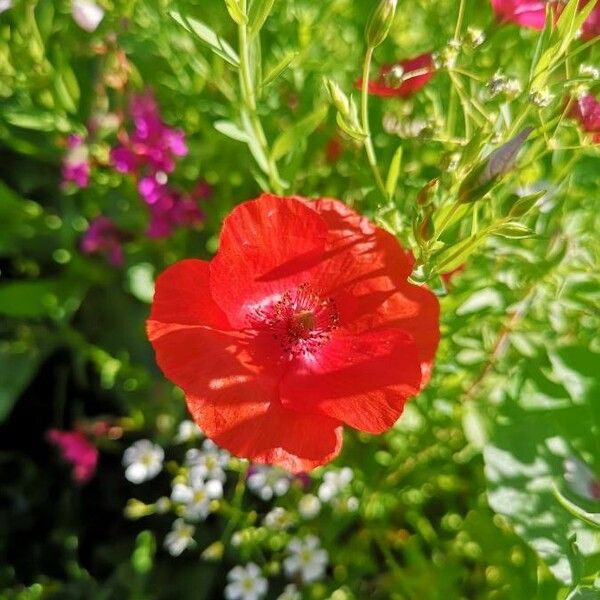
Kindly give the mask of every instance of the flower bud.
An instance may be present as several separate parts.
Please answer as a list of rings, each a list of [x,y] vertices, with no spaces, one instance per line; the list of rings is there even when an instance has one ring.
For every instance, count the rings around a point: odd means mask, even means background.
[[[208,546],[201,554],[202,558],[208,561],[217,561],[221,559],[223,555],[224,551],[224,545],[221,541],[217,541]]]
[[[427,205],[431,202],[432,197],[436,192],[439,186],[439,179],[435,178],[427,183],[417,194],[417,202],[419,206],[423,207]]]
[[[517,155],[532,130],[531,126],[527,127],[489,155],[469,172],[461,184],[458,193],[459,202],[464,203],[474,202],[486,195],[501,178],[512,169]]]
[[[378,4],[371,14],[365,30],[365,39],[368,47],[372,49],[380,45],[386,39],[392,24],[395,14],[397,4],[397,0],[380,0]]]
[[[338,112],[344,116],[348,116],[350,113],[350,106],[348,98],[336,83],[330,79],[325,79],[325,82],[330,99],[332,103],[338,111]]]

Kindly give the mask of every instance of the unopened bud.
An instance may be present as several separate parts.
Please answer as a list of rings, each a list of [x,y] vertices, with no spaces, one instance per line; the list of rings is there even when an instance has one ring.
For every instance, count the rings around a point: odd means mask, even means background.
[[[340,114],[347,117],[350,113],[350,104],[347,96],[333,80],[329,79],[325,79],[326,87],[331,101]]]
[[[371,14],[365,30],[365,39],[368,47],[372,49],[380,45],[386,39],[392,24],[395,14],[397,4],[397,0],[380,0],[378,4]]]
[[[460,186],[458,194],[459,202],[464,203],[473,202],[481,198],[490,191],[495,184],[513,167],[517,155],[532,130],[531,126],[527,127],[489,155],[469,172]]]
[[[417,230],[419,243],[424,242],[430,241],[434,237],[435,233],[435,228],[433,223],[432,214],[426,214],[419,225]]]
[[[217,561],[221,559],[223,555],[224,551],[224,545],[221,541],[217,541],[208,546],[201,554],[202,558],[209,561]]]
[[[418,192],[417,197],[417,201],[418,205],[422,207],[426,206],[430,203],[433,196],[436,192],[439,186],[439,180],[436,178],[431,180]]]

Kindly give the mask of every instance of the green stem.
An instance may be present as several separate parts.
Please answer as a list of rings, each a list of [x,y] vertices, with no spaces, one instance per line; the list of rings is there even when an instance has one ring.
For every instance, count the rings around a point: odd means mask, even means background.
[[[277,194],[283,194],[283,189],[277,167],[276,162],[272,159],[265,133],[260,120],[258,116],[256,98],[253,81],[251,73],[250,58],[250,53],[247,24],[238,24],[238,34],[240,61],[239,74],[242,100],[246,114],[247,114],[252,133],[266,160],[267,172],[272,190]],[[247,5],[246,0],[240,0],[240,8],[245,14]]]
[[[463,21],[464,18],[465,6],[466,3],[465,0],[460,0],[459,10],[456,23],[454,35],[454,39],[458,41]]]
[[[370,131],[368,112],[368,93],[370,69],[373,52],[373,47],[368,47],[366,52],[363,66],[361,100],[361,124],[363,131],[366,135],[364,145],[368,161],[375,178],[378,187],[384,198],[388,198],[384,183],[379,169]]]

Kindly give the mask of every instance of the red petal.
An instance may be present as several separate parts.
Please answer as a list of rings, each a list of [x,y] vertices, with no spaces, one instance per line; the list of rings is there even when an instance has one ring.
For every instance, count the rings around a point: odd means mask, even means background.
[[[165,376],[184,390],[190,411],[199,426],[215,442],[239,456],[267,464],[277,464],[293,472],[312,469],[333,459],[339,452],[342,443],[341,424],[333,419],[317,415],[303,415],[281,408],[275,367],[265,370],[258,365],[270,365],[266,355],[255,356],[262,351],[257,339],[249,340],[239,333],[219,331],[203,327],[171,327],[164,333],[157,329],[158,335],[152,340],[157,361]]]
[[[417,393],[420,387],[421,375],[416,348],[410,336],[398,329],[358,335],[336,335],[321,348],[316,355],[295,359],[280,386],[283,405],[301,412],[313,412],[334,417],[357,429],[373,433],[380,433],[390,428],[399,417],[408,397]]]
[[[370,94],[385,97],[407,97],[412,95],[424,87],[433,76],[434,72],[434,67],[431,53],[425,53],[413,58],[400,61],[397,64],[403,68],[405,75],[409,75],[412,72],[427,68],[430,70],[423,74],[408,78],[402,82],[400,86],[396,87],[392,87],[386,84],[385,78],[394,65],[385,65],[381,67],[378,80],[370,81],[368,89]],[[362,89],[363,82],[360,78],[355,84],[358,89]]]
[[[247,327],[247,316],[253,307],[274,295],[305,282],[307,278],[306,268],[318,260],[324,249],[327,236],[327,225],[318,215],[296,199],[263,194],[258,200],[246,202],[236,207],[225,220],[221,234],[219,251],[210,266],[210,284],[212,295],[216,298],[234,326]]]
[[[196,422],[206,435],[222,447],[230,451],[239,457],[243,457],[258,463],[277,465],[294,473],[311,470],[330,461],[339,453],[342,443],[342,426],[340,422],[326,416],[299,413],[283,408],[278,401],[267,402],[247,394],[236,394],[234,400],[214,402],[214,398],[187,396],[188,407]]]
[[[428,382],[432,365],[440,338],[439,325],[439,303],[437,297],[428,288],[412,285],[407,282],[400,284],[396,283],[392,286],[388,283],[387,291],[385,282],[380,280],[381,286],[357,299],[356,318],[346,324],[346,328],[350,331],[357,333],[381,329],[398,328],[410,334],[416,345],[423,375],[422,387]]]
[[[229,329],[229,325],[224,314],[211,297],[208,282],[209,267],[207,262],[199,260],[190,259],[181,261],[166,269],[156,280],[154,298],[147,326],[147,332],[150,340],[165,332],[165,324],[186,325],[198,325],[221,329]]]
[[[313,269],[311,284],[324,295],[336,297],[340,320],[345,329],[358,333],[376,329],[399,328],[412,334],[418,350],[424,376],[423,385],[428,381],[432,363],[439,341],[439,303],[435,295],[426,288],[409,284],[406,279],[412,270],[411,259],[400,245],[395,237],[382,229],[374,226],[365,218],[359,215],[337,200],[323,199],[309,203],[327,222],[330,228],[328,248],[321,263]]]

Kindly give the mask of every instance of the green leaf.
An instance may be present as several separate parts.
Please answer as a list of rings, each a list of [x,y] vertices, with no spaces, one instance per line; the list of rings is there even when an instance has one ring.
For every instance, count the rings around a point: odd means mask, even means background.
[[[248,22],[248,18],[246,14],[242,11],[237,1],[238,0],[225,0],[226,7],[233,21],[240,25],[244,25]]]
[[[467,238],[454,245],[448,247],[434,257],[433,262],[436,273],[442,273],[451,271],[461,265],[465,263],[469,256],[482,244],[485,239],[486,230],[472,237]]]
[[[517,222],[506,222],[493,228],[492,233],[508,239],[526,239],[534,236],[534,232],[526,226]]]
[[[0,315],[24,319],[36,319],[49,316],[61,318],[77,309],[82,298],[85,288],[85,282],[75,282],[63,279],[41,279],[37,280],[10,282],[0,286]]]
[[[18,351],[13,350],[10,344],[4,344],[0,346],[0,421],[4,420],[9,414],[18,398],[27,387],[36,373],[39,367],[55,346],[55,342],[47,336],[32,347]]]
[[[253,0],[249,10],[248,28],[250,37],[256,36],[262,28],[274,5],[275,0]]]
[[[600,429],[600,398],[597,371],[600,355],[580,346],[567,346],[551,352],[551,360],[538,360],[529,370],[525,365],[522,376],[514,384],[512,391],[491,419],[490,440],[484,450],[489,501],[492,508],[507,519],[519,535],[524,538],[546,563],[554,575],[565,584],[574,585],[578,576],[571,559],[573,537],[585,563],[600,560],[600,542],[597,535],[596,515],[565,505],[564,494],[556,494],[557,487],[567,488],[564,461],[580,454],[589,464],[590,471],[598,472]],[[543,405],[528,397],[543,385],[545,374],[556,382],[551,391],[557,400]]]
[[[295,60],[299,53],[296,51],[288,51],[278,63],[266,73],[261,83],[261,87],[265,88],[278,78],[291,64]]]
[[[308,137],[320,124],[326,117],[328,110],[328,106],[321,106],[305,117],[296,123],[277,137],[272,147],[271,156],[273,160],[277,161],[297,147],[300,142]]]
[[[399,146],[393,156],[387,176],[385,186],[388,197],[392,198],[395,192],[400,172],[400,169],[402,160],[403,150],[402,146]]]
[[[597,587],[583,586],[577,586],[566,598],[565,600],[598,600],[600,597],[600,591]]]
[[[219,120],[214,123],[215,129],[224,135],[232,139],[246,143],[248,142],[248,134],[244,131],[236,124],[230,121],[224,120]]]
[[[541,190],[541,191],[528,195],[522,197],[518,199],[511,208],[509,212],[509,217],[516,218],[523,216],[529,212],[536,204],[540,198],[541,198],[546,194],[546,190]]]
[[[169,14],[176,22],[189,32],[197,36],[199,40],[212,50],[215,54],[219,56],[235,67],[239,67],[239,56],[231,46],[224,40],[217,35],[212,29],[202,22],[193,18],[184,16],[176,11],[170,11]]]

